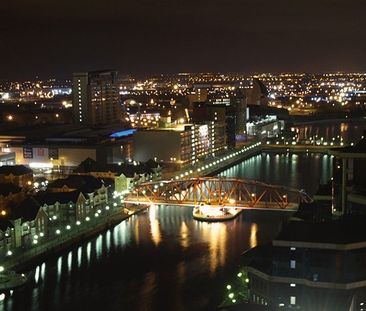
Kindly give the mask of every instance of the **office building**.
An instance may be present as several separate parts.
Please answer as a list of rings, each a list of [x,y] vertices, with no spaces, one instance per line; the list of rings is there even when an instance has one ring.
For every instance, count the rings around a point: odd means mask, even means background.
[[[330,194],[334,193],[331,197],[334,213],[340,212],[345,214],[354,213],[366,214],[366,177],[365,173],[366,165],[366,130],[360,141],[354,145],[337,148],[333,148],[329,150],[329,154],[335,157],[333,164],[333,172],[332,187],[333,189]]]
[[[235,111],[235,138],[237,142],[241,142],[246,140],[246,136],[247,106],[246,99],[244,93],[240,90],[238,89],[233,99],[233,103]]]
[[[99,71],[76,73],[73,74],[73,112],[74,122],[89,125],[100,125],[121,122],[121,108],[119,104],[119,93],[117,81],[117,72],[112,70],[106,71]]]
[[[247,104],[250,105],[268,106],[268,97],[269,93],[266,87],[259,79],[255,78],[253,80],[253,86],[251,89],[247,89],[246,91],[247,99]]]
[[[291,221],[286,224],[272,244],[261,245],[253,248],[245,254],[247,278],[249,290],[249,302],[266,305],[272,310],[279,308],[286,310],[361,310],[366,303],[366,270],[364,264],[366,252],[364,217],[355,216],[355,218],[345,218],[334,221],[316,223],[304,221]]]

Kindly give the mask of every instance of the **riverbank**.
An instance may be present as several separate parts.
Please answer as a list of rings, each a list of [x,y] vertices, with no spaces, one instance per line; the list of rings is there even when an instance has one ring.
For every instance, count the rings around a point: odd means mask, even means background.
[[[329,148],[340,147],[338,146],[329,146],[331,147],[324,145],[286,145],[268,144],[266,145],[262,145],[261,153],[262,152],[288,152],[301,153],[305,152],[306,153],[310,152],[315,153],[326,153],[327,155]]]
[[[169,174],[162,176],[166,179],[180,179],[194,177],[193,178],[214,176],[231,167],[249,158],[262,152],[278,152],[311,153],[321,153],[326,154],[330,148],[338,147],[340,146],[320,145],[303,145],[299,144],[295,145],[273,144],[265,144],[261,142],[254,141],[240,148],[229,151],[222,155],[202,161],[202,162],[193,166],[188,166]]]
[[[98,235],[60,253],[57,257],[52,256],[49,260],[38,262],[39,266],[31,272],[31,283],[15,291],[11,297],[3,302],[4,309],[41,311],[46,310],[113,309],[113,307],[131,310],[140,310],[144,308],[151,310],[214,310],[227,294],[226,285],[231,283],[230,276],[237,278],[240,254],[244,251],[257,245],[268,243],[276,236],[282,225],[292,214],[287,211],[262,211],[246,210],[230,222],[210,223],[200,222],[193,219],[191,207],[171,206],[160,206],[156,205],[147,213],[143,212]],[[247,178],[275,184],[281,184],[296,188],[300,187],[308,190],[320,180],[326,180],[330,177],[331,157],[313,156],[304,154],[297,156],[272,154],[268,156],[254,156],[241,165],[229,169],[224,174],[240,179]],[[196,288],[199,283],[199,290],[190,290]],[[159,291],[155,290],[158,283]]]
[[[53,237],[26,250],[21,250],[13,254],[2,261],[1,265],[7,270],[22,271],[35,265],[40,261],[56,255],[69,248],[95,236],[116,225],[134,215],[141,212],[147,208],[143,206],[130,206],[128,213],[124,212],[124,207],[120,206],[110,212],[93,219],[78,226],[74,229]]]
[[[329,120],[329,116],[328,118],[317,117],[313,117],[313,118],[308,116],[305,118],[301,116],[297,118],[292,117],[292,122],[294,126],[309,125],[314,124],[314,125],[318,124],[337,123],[346,122],[348,123],[365,121],[366,117],[362,116],[352,117],[347,117],[343,115],[341,116],[335,116]]]
[[[240,148],[228,151],[220,155],[213,158],[209,158],[194,165],[187,166],[179,170],[174,172],[170,172],[167,174],[163,174],[163,179],[177,179],[193,177],[204,177],[211,176],[215,175],[228,168],[240,162],[257,154],[261,151],[262,142],[255,141],[247,144]]]
[[[85,222],[72,228],[72,230],[63,230],[62,234],[54,236],[46,241],[41,241],[27,250],[17,250],[20,252],[15,252],[10,256],[3,259],[2,264],[5,268],[19,271],[36,264],[39,260],[43,260],[50,256],[53,256],[72,246],[80,243],[116,225],[131,216],[142,211],[145,207],[133,207],[130,215],[123,212],[124,208],[122,206],[115,207],[110,211],[104,212],[97,218],[92,218],[89,222]],[[266,145],[259,142],[253,142],[239,149],[233,150],[219,157],[207,160],[203,163],[176,173],[175,178],[208,176],[213,176],[263,151],[272,151],[313,152],[327,152],[327,146],[296,146]]]

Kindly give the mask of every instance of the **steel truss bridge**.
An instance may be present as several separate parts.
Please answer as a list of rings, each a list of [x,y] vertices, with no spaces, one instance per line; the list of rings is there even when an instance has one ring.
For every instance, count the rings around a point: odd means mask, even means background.
[[[229,178],[223,177],[199,177],[177,180],[148,182],[135,186],[134,190],[124,199],[125,203],[144,204],[158,204],[177,205],[196,206],[202,204],[208,204],[213,207],[234,207],[242,209],[279,210],[296,210],[300,202],[309,203],[313,201],[311,197],[303,190],[280,186],[267,184],[253,180]]]

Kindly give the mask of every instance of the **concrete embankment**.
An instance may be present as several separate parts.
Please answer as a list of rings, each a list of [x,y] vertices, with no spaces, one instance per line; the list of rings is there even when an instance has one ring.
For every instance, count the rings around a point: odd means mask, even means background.
[[[40,261],[56,255],[69,248],[95,236],[117,225],[117,224],[133,215],[145,210],[145,207],[135,207],[131,213],[127,214],[123,212],[123,208],[121,207],[104,216],[102,215],[97,219],[85,223],[69,231],[65,231],[58,235],[48,239],[26,250],[19,250],[1,262],[1,265],[8,270],[22,271],[35,265]]]
[[[265,144],[258,142],[254,142],[237,149],[228,151],[218,156],[201,161],[197,164],[185,167],[177,171],[168,173],[163,176],[163,179],[178,179],[194,177],[198,177],[213,176],[243,161],[244,160],[262,152],[291,152],[300,153],[304,152],[327,153],[331,149],[340,146],[310,145],[295,145]]]
[[[291,120],[294,126],[311,125],[337,123],[343,123],[341,122],[350,123],[362,122],[366,119],[365,118],[364,116],[354,116],[346,117],[347,114],[339,116],[335,116],[331,119],[318,117],[319,118],[313,117],[297,117],[299,118],[294,117],[293,116]]]
[[[328,153],[329,148],[337,147],[338,146],[312,145],[295,145],[265,144],[258,142],[254,142],[235,150],[231,150],[214,158],[210,158],[192,166],[188,166],[183,168],[178,171],[172,172],[163,176],[166,179],[177,179],[195,177],[213,176],[228,168],[241,162],[244,160],[262,152],[293,152],[297,153],[304,152]]]
[[[261,151],[264,152],[275,152],[273,151],[282,152],[301,152],[326,153],[328,153],[329,148],[340,147],[338,146],[334,146],[314,145],[287,145],[267,144],[262,144],[261,147]]]
[[[207,176],[213,176],[235,165],[240,163],[244,160],[256,155],[262,151],[262,147],[263,146],[259,145],[257,146],[252,148],[236,156],[234,156],[215,166],[210,167],[204,171],[202,172],[197,172],[197,175],[202,177]]]

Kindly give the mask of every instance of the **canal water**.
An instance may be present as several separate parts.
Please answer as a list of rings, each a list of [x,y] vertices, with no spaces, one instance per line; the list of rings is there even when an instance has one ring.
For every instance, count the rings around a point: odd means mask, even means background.
[[[136,215],[108,231],[60,256],[48,259],[31,271],[32,281],[24,287],[15,291],[10,299],[6,299],[0,306],[0,310],[137,310],[213,310],[224,298],[226,282],[234,275],[240,262],[240,253],[261,243],[265,243],[271,240],[279,230],[282,222],[288,218],[288,212],[244,212],[235,220],[224,223],[205,223],[192,220],[192,208],[171,206],[157,206],[140,215]],[[249,159],[221,173],[221,175],[255,179],[270,183],[285,185],[304,189],[313,194],[319,181],[326,182],[331,176],[331,157],[319,154],[289,154],[263,153]]]
[[[250,179],[259,180],[266,183],[278,185],[290,186],[299,189],[303,189],[309,194],[314,194],[318,187],[319,183],[324,184],[328,182],[332,176],[332,157],[326,154],[314,153],[274,153],[262,153],[252,157],[239,164],[232,167],[220,173],[219,176],[234,177],[244,179]]]
[[[363,136],[366,129],[366,120],[352,120],[348,122],[337,120],[331,123],[327,122],[322,123],[322,122],[307,123],[305,124],[295,126],[290,129],[298,134],[298,140],[302,141],[307,140],[313,139],[318,140],[323,139],[323,142],[333,142],[337,144],[339,143],[341,137],[345,144],[357,143],[361,138]]]

